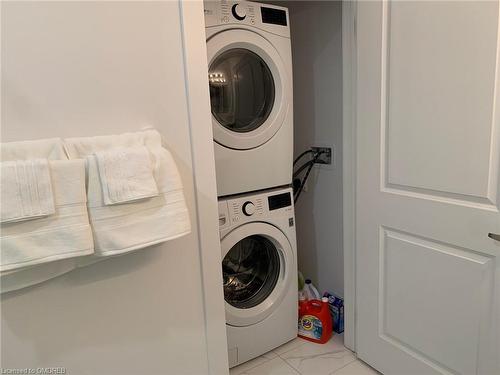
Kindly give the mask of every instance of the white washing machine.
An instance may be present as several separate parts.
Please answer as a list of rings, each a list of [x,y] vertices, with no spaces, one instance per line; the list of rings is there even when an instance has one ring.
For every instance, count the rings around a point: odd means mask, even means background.
[[[292,189],[286,188],[269,190],[258,194],[238,196],[219,200],[219,219],[222,256],[222,263],[229,360],[230,367],[233,367],[265,353],[297,337],[298,304],[297,299],[297,253]]]
[[[286,8],[244,1],[204,2],[211,105],[216,167],[218,197],[292,184],[293,147],[292,74],[292,59],[288,12]]]

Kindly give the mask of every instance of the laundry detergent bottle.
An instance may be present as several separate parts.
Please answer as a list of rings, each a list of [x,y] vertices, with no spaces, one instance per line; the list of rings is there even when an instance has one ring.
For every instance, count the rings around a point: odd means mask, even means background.
[[[332,320],[329,309],[328,298],[324,297],[320,300],[316,299],[301,303],[299,310],[298,335],[302,338],[310,341],[323,344],[327,342],[331,337],[332,333]]]

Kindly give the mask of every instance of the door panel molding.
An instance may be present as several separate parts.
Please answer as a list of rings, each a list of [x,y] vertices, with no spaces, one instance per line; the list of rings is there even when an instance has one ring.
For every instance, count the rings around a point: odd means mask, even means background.
[[[394,4],[390,2],[382,2],[382,12],[381,93],[381,191],[392,194],[399,194],[420,199],[429,199],[445,203],[454,204],[498,212],[498,204],[499,188],[498,179],[500,139],[498,135],[498,121],[496,117],[498,104],[497,97],[497,84],[492,84],[494,92],[491,99],[491,127],[486,137],[490,138],[489,146],[489,154],[484,156],[489,162],[488,173],[482,176],[483,180],[474,192],[473,185],[477,182],[463,181],[472,186],[466,187],[460,187],[461,192],[437,188],[437,186],[427,186],[426,181],[417,184],[418,179],[414,177],[410,178],[416,183],[412,184],[402,182],[409,179],[406,170],[402,171],[403,176],[391,175],[391,164],[391,130],[397,133],[398,124],[394,122],[391,116],[391,37],[392,9]],[[498,78],[499,45],[498,16],[494,40],[496,49],[492,65],[493,82],[497,82]],[[416,165],[416,172],[411,175],[426,174],[424,170],[433,167]],[[399,103],[404,102],[406,98],[402,98],[400,91],[397,96]],[[460,171],[457,168],[456,173],[451,173],[450,178],[452,181]],[[399,159],[402,154],[400,149],[394,159]],[[392,144],[401,142],[399,136]],[[424,180],[429,178],[428,174],[423,176]],[[467,156],[467,148],[462,151]],[[475,181],[481,180],[478,178],[471,178]],[[443,177],[442,183],[447,182]],[[488,77],[483,77],[486,82]],[[456,77],[450,77],[450,81]],[[410,144],[414,141],[408,140]],[[427,145],[424,143],[422,148]]]
[[[425,363],[441,374],[472,374],[478,363],[476,348],[479,344],[479,335],[475,334],[481,323],[482,311],[491,311],[492,299],[484,298],[494,291],[493,277],[495,257],[475,251],[385,226],[381,226],[379,246],[379,277],[378,328],[380,338],[396,348]],[[439,343],[440,336],[434,334],[438,327],[457,336],[454,341],[456,347],[446,347]],[[457,305],[451,310],[456,311],[455,316],[446,317],[434,316],[433,311],[446,311],[453,304]],[[445,272],[449,276],[452,271],[460,281],[446,280],[438,283]],[[418,264],[425,257],[434,260],[433,265]],[[416,300],[399,295],[409,293],[421,298]],[[412,343],[412,337],[423,336],[427,339]],[[392,323],[401,315],[405,315],[396,325],[387,323],[389,319]],[[426,290],[428,294],[418,295],[417,287]],[[430,356],[431,352],[441,356],[441,360],[434,359]],[[458,361],[454,356],[455,351],[460,351],[461,355]],[[413,329],[412,325],[423,327]],[[441,317],[442,321],[434,322]]]

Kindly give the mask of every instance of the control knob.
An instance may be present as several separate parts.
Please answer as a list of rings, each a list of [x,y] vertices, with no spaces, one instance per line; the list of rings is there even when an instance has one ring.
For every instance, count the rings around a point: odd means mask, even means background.
[[[250,216],[254,214],[256,209],[254,204],[252,202],[248,201],[243,204],[242,209],[243,213],[247,216]]]
[[[246,18],[246,13],[242,6],[238,4],[234,4],[231,9],[232,13],[232,14],[237,20],[242,21]]]

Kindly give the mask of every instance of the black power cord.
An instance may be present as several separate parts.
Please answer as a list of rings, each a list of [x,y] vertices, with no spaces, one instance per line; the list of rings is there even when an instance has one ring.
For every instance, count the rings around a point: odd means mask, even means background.
[[[294,191],[294,203],[296,203],[302,192],[304,188],[306,182],[314,165],[318,160],[321,155],[327,152],[321,151],[306,150],[297,157],[294,162],[294,165],[304,156],[308,154],[313,154],[312,159],[308,161],[299,167],[293,174],[294,180],[293,179]],[[298,177],[303,170],[307,169],[307,170],[302,180]]]
[[[313,153],[315,152],[311,149],[309,149],[303,152],[294,160],[293,165],[295,166],[300,159],[306,155],[312,153]]]
[[[314,164],[314,160],[310,160],[301,166],[293,173],[293,177],[297,177],[301,172],[312,164]]]

